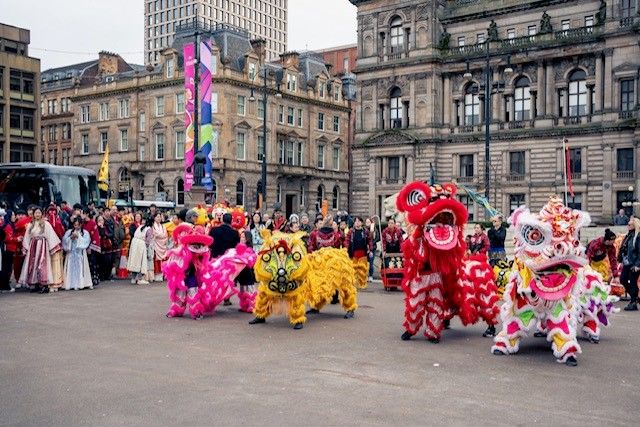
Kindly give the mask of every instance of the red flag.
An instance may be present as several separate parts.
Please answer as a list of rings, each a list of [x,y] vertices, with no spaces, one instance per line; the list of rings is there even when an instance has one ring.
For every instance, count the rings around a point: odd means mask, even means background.
[[[566,138],[565,141],[565,156],[566,172],[566,176],[567,180],[568,190],[572,197],[575,197],[572,184],[571,170],[571,166],[570,151],[569,147],[566,143]]]

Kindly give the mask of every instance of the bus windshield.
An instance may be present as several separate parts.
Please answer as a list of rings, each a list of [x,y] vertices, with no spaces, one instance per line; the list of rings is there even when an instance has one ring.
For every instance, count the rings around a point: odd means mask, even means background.
[[[52,202],[58,204],[64,200],[71,205],[78,203],[85,206],[91,201],[98,201],[97,184],[95,175],[71,173],[64,171],[51,170],[36,168],[0,168],[0,200],[6,203],[12,209],[24,209],[30,205],[46,206]]]

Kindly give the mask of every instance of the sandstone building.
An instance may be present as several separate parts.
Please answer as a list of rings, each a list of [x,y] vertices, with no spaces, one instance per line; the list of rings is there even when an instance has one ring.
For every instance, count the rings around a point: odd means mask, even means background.
[[[40,112],[38,107],[40,100],[40,59],[29,57],[30,30],[8,25],[0,24],[0,162],[26,162],[36,160],[40,150],[39,146]]]
[[[489,183],[491,204],[506,214],[522,203],[538,210],[551,193],[564,192],[562,141],[566,137],[570,150],[572,180],[575,196],[568,199],[569,205],[589,211],[595,221],[609,223],[616,210],[640,187],[639,122],[640,18],[636,0],[583,1],[477,0],[424,1],[349,0],[358,7],[358,109],[352,175],[355,212],[382,214],[382,201],[413,179],[455,180],[483,194],[485,187],[485,118],[489,117],[490,139]],[[474,220],[482,219],[485,213],[463,194],[459,195]],[[490,110],[484,111],[485,81],[489,80]]]
[[[153,200],[172,200],[179,205],[190,204],[190,196],[184,192],[184,83],[182,50],[178,39],[176,47],[163,50],[160,65],[143,67],[126,64],[116,55],[103,52],[95,63],[90,64],[71,89],[65,86],[58,91],[48,91],[42,99],[70,98],[72,115],[71,164],[98,169],[108,144],[110,153],[110,184],[114,197]],[[321,56],[310,52],[300,53],[283,53],[278,63],[267,63],[267,207],[279,201],[286,213],[313,210],[327,198],[330,209],[346,209],[348,188],[347,151],[349,106],[342,96],[341,81],[329,73]],[[236,29],[216,29],[208,35],[214,41],[213,107],[215,190],[211,197],[254,209],[260,184],[263,138],[262,73],[265,55],[264,41],[250,41],[246,32]],[[63,69],[77,70],[84,67],[80,64]],[[51,69],[47,75],[57,72]]]

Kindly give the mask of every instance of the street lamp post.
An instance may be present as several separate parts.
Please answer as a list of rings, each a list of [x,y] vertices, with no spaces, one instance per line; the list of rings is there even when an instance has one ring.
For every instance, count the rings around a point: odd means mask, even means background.
[[[490,155],[490,149],[491,139],[490,126],[492,118],[492,107],[491,98],[495,89],[496,93],[504,90],[505,85],[504,81],[492,82],[493,69],[490,62],[491,57],[490,52],[490,41],[485,41],[485,58],[486,62],[484,68],[484,101],[483,99],[484,111],[485,139],[485,157],[484,174],[485,196],[486,200],[490,201],[490,170],[491,166]],[[510,59],[507,59],[507,66],[503,72],[507,76],[514,72],[511,67]],[[469,64],[467,61],[467,70],[464,75],[465,78],[473,78],[469,70]]]
[[[261,102],[263,107],[263,128],[262,133],[263,141],[261,171],[261,193],[262,199],[261,208],[264,212],[266,210],[267,178],[267,116],[268,94],[268,77],[269,75],[267,66],[263,65],[263,72],[262,98]],[[249,99],[252,102],[257,101],[253,94],[253,90]],[[276,98],[281,98],[282,95],[279,89],[276,93]]]
[[[630,193],[630,195],[627,201],[623,202],[622,201],[622,206],[626,208],[631,208],[631,214],[635,216],[635,211],[638,206],[640,206],[640,202],[634,195],[634,187],[629,185],[628,190]]]

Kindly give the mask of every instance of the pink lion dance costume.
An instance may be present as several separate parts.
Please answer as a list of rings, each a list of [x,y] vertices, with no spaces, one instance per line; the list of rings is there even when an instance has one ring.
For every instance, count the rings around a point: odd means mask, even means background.
[[[582,352],[576,338],[578,327],[595,343],[599,340],[600,326],[608,325],[610,315],[616,311],[613,305],[617,298],[609,296],[609,288],[598,273],[590,268],[578,236],[580,228],[589,224],[590,219],[587,213],[565,207],[559,197],[553,196],[538,214],[533,214],[524,206],[517,209],[509,219],[514,231],[516,261],[504,293],[501,314],[503,329],[496,337],[492,352],[497,355],[518,353],[520,340],[532,330],[537,330],[536,335],[546,336],[558,362],[573,366],[577,365],[576,354]]]
[[[181,224],[173,231],[174,241],[179,242],[178,246],[169,252],[167,260],[163,264],[162,269],[167,279],[167,283],[171,305],[166,317],[181,317],[188,306],[192,318],[199,319],[207,313],[213,312],[222,301],[239,293],[234,286],[235,278],[242,269],[255,263],[256,255],[252,250],[243,245],[228,251],[222,256],[214,260],[210,259],[209,247],[213,241],[211,237],[206,235],[202,226],[193,227],[187,224]],[[246,306],[252,309],[256,294],[247,295],[239,295],[242,307]]]
[[[495,325],[499,311],[496,304],[498,300],[493,272],[485,256],[464,257],[465,249],[463,230],[468,214],[464,206],[454,198],[457,191],[455,184],[431,185],[420,182],[414,182],[405,186],[398,195],[396,203],[399,211],[404,214],[407,223],[408,237],[401,247],[405,258],[403,288],[405,295],[405,316],[403,340],[408,340],[419,331],[424,321],[426,327],[425,336],[431,343],[439,342],[445,321],[457,314],[465,326],[482,319],[490,325]]]

